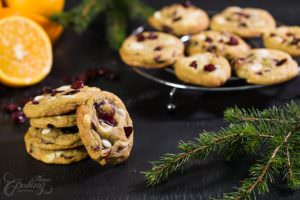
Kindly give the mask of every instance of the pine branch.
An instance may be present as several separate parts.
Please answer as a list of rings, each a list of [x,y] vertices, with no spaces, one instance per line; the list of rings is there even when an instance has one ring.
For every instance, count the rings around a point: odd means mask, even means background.
[[[251,154],[255,154],[260,157],[255,165],[249,168],[249,177],[243,180],[235,192],[227,193],[223,195],[223,200],[235,200],[256,198],[256,196],[265,193],[269,191],[269,184],[274,182],[279,177],[285,177],[288,187],[294,190],[300,188],[300,106],[293,102],[283,107],[274,107],[260,111],[255,109],[247,110],[236,108],[225,110],[225,119],[230,123],[228,127],[218,132],[206,133],[200,134],[200,137],[194,142],[181,142],[178,147],[179,149],[179,154],[167,154],[158,161],[153,162],[152,169],[144,173],[149,186],[153,186],[166,179],[175,171],[182,168],[192,159],[204,160],[208,155],[215,154],[224,154],[225,157],[230,159],[238,157],[241,153]],[[259,153],[264,149],[263,154]],[[261,148],[262,144],[265,147]]]
[[[145,4],[139,0],[129,0],[131,1],[126,0],[122,0],[123,2],[130,12],[129,13],[131,19],[136,19],[141,20],[146,22],[148,18],[149,17],[154,13],[154,9]]]
[[[83,0],[82,3],[75,7],[69,11],[58,14],[51,17],[52,20],[61,24],[65,27],[72,27],[75,31],[79,33],[83,32],[97,15],[98,15],[106,9],[110,1],[111,0]]]

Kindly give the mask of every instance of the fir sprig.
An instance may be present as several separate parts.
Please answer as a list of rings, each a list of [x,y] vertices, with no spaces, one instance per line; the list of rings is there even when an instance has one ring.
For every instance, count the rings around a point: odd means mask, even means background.
[[[201,133],[195,141],[185,142],[180,142],[178,146],[179,153],[175,154],[165,154],[160,160],[152,162],[153,166],[151,170],[144,172],[148,185],[153,186],[167,179],[173,173],[183,168],[190,160],[195,159],[205,160],[208,156],[217,154],[225,156],[228,160],[237,158],[242,154],[256,154],[258,157],[256,164],[249,168],[249,177],[243,180],[238,188],[233,192],[224,194],[222,199],[226,200],[255,199],[257,195],[263,194],[269,191],[269,184],[275,182],[277,177],[282,177],[290,189],[295,190],[300,188],[300,106],[293,102],[282,107],[274,107],[260,111],[256,109],[252,109],[248,110],[236,108],[226,109],[224,116],[225,120],[229,123],[228,127],[216,132],[207,132]]]
[[[80,33],[87,29],[90,23],[98,16],[102,13],[106,24],[106,29],[105,27],[108,42],[113,49],[118,49],[124,39],[127,32],[127,22],[130,20],[142,20],[144,23],[153,12],[153,9],[139,0],[82,0],[81,4],[77,5],[69,11],[64,12],[57,15],[52,16],[52,20],[61,24],[65,27],[74,29],[76,32]]]

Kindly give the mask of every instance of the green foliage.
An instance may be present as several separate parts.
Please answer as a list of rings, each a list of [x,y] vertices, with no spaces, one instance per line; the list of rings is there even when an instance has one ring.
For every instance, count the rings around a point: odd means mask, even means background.
[[[140,1],[141,0],[82,0],[81,4],[73,8],[69,11],[64,12],[60,14],[52,16],[52,20],[61,24],[65,27],[74,29],[76,32],[80,33],[87,29],[89,25],[95,18],[101,14],[105,17],[106,27],[106,37],[109,43],[110,47],[117,50],[120,46],[126,35],[127,29],[126,25],[129,20],[142,20],[144,23],[153,12],[153,9]]]
[[[153,186],[167,179],[173,173],[183,168],[190,160],[195,159],[205,160],[209,155],[223,155],[227,160],[238,159],[241,154],[254,154],[258,156],[256,164],[250,167],[248,178],[242,180],[240,186],[233,192],[224,194],[222,199],[227,200],[252,199],[256,199],[256,196],[269,192],[268,185],[276,181],[276,178],[282,177],[290,189],[295,190],[300,188],[300,106],[293,102],[282,107],[274,107],[260,111],[256,109],[250,109],[248,110],[236,108],[238,107],[227,109],[224,113],[224,118],[229,123],[228,127],[222,129],[216,132],[203,132],[194,141],[184,142],[180,142],[178,146],[179,153],[173,154],[165,154],[160,160],[152,162],[153,166],[149,171],[143,172],[149,186]]]

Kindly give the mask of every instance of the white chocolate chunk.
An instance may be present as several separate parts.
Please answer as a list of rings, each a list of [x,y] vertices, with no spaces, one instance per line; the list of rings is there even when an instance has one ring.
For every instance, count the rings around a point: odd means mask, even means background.
[[[262,64],[258,63],[256,63],[252,65],[251,68],[254,72],[257,72],[261,70],[262,68]]]
[[[56,157],[56,156],[55,152],[51,153],[46,155],[46,160],[50,162],[54,160]]]
[[[48,128],[44,128],[46,129],[43,129],[41,133],[45,135],[50,133],[51,131],[52,130]]]
[[[102,139],[102,142],[103,146],[107,148],[111,148],[112,145],[111,142],[106,139]]]
[[[63,86],[62,86],[56,89],[58,91],[65,91],[71,89],[71,86],[67,85]]]
[[[39,101],[45,97],[43,96],[36,96],[34,99],[34,101]]]
[[[129,48],[135,50],[143,50],[144,49],[144,45],[140,43],[134,42],[132,43],[131,43]]]

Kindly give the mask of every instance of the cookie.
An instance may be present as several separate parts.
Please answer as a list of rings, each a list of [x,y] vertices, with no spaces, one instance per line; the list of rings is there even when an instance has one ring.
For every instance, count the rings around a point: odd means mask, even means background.
[[[69,113],[76,110],[77,106],[82,104],[86,102],[90,97],[100,92],[100,89],[85,86],[81,88],[77,89],[73,89],[70,85],[66,86],[63,86],[54,90],[47,91],[46,94],[41,95],[36,97],[25,105],[23,110],[25,114],[28,118],[39,118],[44,117],[55,116]]]
[[[225,32],[209,31],[204,31],[204,32],[194,35],[190,38],[189,44],[187,50],[188,54],[191,55],[208,52],[225,57],[229,59],[233,59],[245,56],[249,53],[250,49],[249,45],[238,36],[235,35],[230,33]]]
[[[274,19],[270,13],[263,9],[251,8],[229,7],[220,13],[212,17],[211,24],[211,29],[218,31],[225,31],[229,32],[234,33],[242,37],[250,38],[253,37],[258,37],[265,33],[273,31],[276,27],[276,23]]]
[[[77,123],[82,141],[91,158],[103,165],[108,164],[118,164],[128,159],[133,145],[133,124],[124,104],[117,96],[111,93],[103,91],[98,97],[88,100],[86,104],[80,106],[77,110]]]
[[[30,124],[32,127],[41,128],[61,128],[77,126],[76,123],[76,115],[74,114],[72,115],[65,115],[49,117],[38,118],[34,118],[30,119]]]
[[[300,27],[298,26],[281,26],[283,27],[278,27],[277,29],[270,33],[264,34],[263,41],[265,46],[268,48],[276,49],[284,51],[288,53],[293,56],[300,56]]]
[[[278,50],[264,49],[256,49],[251,51],[251,53],[246,57],[238,59],[235,63],[235,67],[238,77],[245,79],[248,83],[255,84],[269,85],[281,83],[289,80],[297,76],[298,72],[298,66],[296,62],[292,59],[290,55],[284,52]]]
[[[122,59],[127,65],[135,67],[155,68],[159,68],[166,67],[173,64],[177,59],[183,55],[184,50],[184,46],[182,42],[176,37],[169,34],[158,32],[144,32],[129,36],[124,42],[120,50],[120,55]]]
[[[73,136],[69,136],[71,138],[70,141],[66,142],[61,138],[59,138],[59,137],[53,140],[49,139],[46,138],[48,137],[43,137],[43,131],[45,134],[45,130],[47,129],[41,130],[40,130],[33,128],[29,128],[25,136],[24,140],[32,144],[36,147],[47,150],[57,150],[70,149],[78,147],[83,146],[81,140],[75,140],[73,139],[74,137]],[[53,133],[56,130],[52,130]],[[72,143],[72,138],[73,140],[73,142]],[[64,136],[67,137],[69,137],[68,136]]]
[[[78,134],[78,129],[77,127],[65,128],[58,129],[54,128],[46,128],[42,129],[31,127],[30,127],[28,131],[31,137],[39,138],[44,143],[49,145],[47,146],[51,146],[48,144],[53,144],[61,146],[65,146],[67,148],[69,147],[82,145],[82,144],[79,133]]]
[[[150,25],[156,29],[160,31],[171,33],[177,35],[182,35],[193,34],[198,33],[208,28],[209,24],[209,18],[206,12],[203,10],[194,6],[184,3],[182,4],[174,4],[170,6],[165,7],[160,10],[155,12],[148,20]]]
[[[74,162],[78,162],[88,157],[88,153],[86,151],[84,147],[74,148],[75,149],[61,150],[47,150],[39,148],[35,146],[27,140],[25,140],[25,145],[27,153],[29,154],[34,158],[45,163],[50,164],[70,164]]]
[[[217,87],[222,85],[230,78],[231,74],[231,69],[230,65],[227,60],[223,57],[219,56],[209,53],[204,53],[202,54],[197,54],[187,57],[183,57],[177,61],[175,65],[174,64],[175,73],[178,78],[184,82],[208,87]]]

